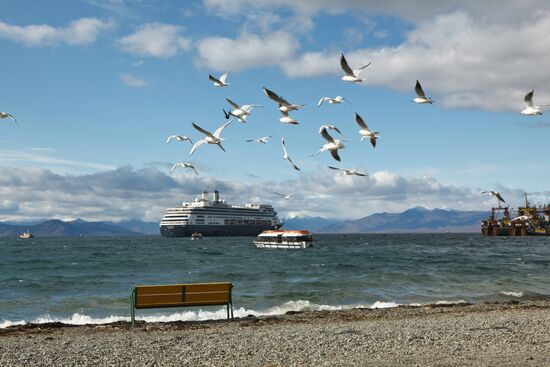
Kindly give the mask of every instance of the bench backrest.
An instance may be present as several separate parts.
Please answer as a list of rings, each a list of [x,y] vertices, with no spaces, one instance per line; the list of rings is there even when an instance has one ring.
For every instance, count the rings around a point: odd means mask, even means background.
[[[135,296],[134,300],[136,309],[170,307],[196,306],[219,305],[225,305],[232,302],[231,295],[232,283],[205,283],[164,285],[138,286],[134,288]]]

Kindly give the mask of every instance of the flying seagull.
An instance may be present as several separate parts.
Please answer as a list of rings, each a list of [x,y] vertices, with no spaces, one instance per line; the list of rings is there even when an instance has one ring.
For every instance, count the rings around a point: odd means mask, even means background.
[[[198,140],[193,146],[189,154],[192,155],[196,149],[200,146],[205,143],[218,145],[220,149],[226,152],[220,142],[225,139],[220,137],[222,131],[233,121],[232,119],[227,122],[218,128],[213,134],[208,131],[203,129],[197,125],[193,121],[192,123],[193,127],[200,132],[205,135],[205,138]]]
[[[411,100],[414,102],[419,104],[423,104],[427,103],[432,104],[433,102],[432,98],[426,97],[421,85],[418,80],[416,80],[415,91],[417,95],[417,97]]]
[[[171,173],[173,174],[174,170],[178,167],[186,168],[190,168],[194,171],[197,176],[199,176],[193,164],[189,163],[180,162],[176,163],[175,163],[171,169]]]
[[[283,158],[289,162],[293,167],[295,170],[300,171],[300,168],[292,161],[287,152],[285,144],[284,137],[281,140],[282,147],[284,154]]]
[[[354,170],[343,169],[332,166],[326,166],[331,169],[336,170],[342,171],[343,174],[347,176],[355,175],[358,176],[368,176],[367,174],[361,173]]]
[[[248,116],[255,107],[263,107],[260,105],[243,105],[241,106],[234,102],[228,98],[226,98],[226,100],[233,108],[233,110],[229,112],[225,112],[225,110],[224,109],[224,114],[226,114],[227,119],[229,115],[233,116],[237,118],[239,122],[246,123],[246,120]]]
[[[544,105],[540,106],[534,105],[532,98],[533,98],[534,90],[531,90],[525,95],[524,100],[526,107],[525,109],[521,111],[521,114],[528,115],[542,115],[542,107],[547,107],[550,105]]]
[[[499,192],[495,191],[482,191],[481,194],[488,194],[497,198],[497,201],[500,208],[500,202],[506,203],[504,199],[502,197]]]
[[[272,100],[277,103],[281,112],[287,112],[300,109],[305,106],[305,104],[299,105],[292,104],[274,92],[264,87],[263,86],[263,90],[266,95]]]
[[[17,125],[19,126],[17,121],[13,115],[9,113],[4,112],[0,112],[0,119],[9,118],[11,118],[16,124]]]
[[[169,143],[174,139],[178,141],[189,141],[193,146],[193,143],[189,137],[181,135],[171,135],[167,137],[166,143]]]
[[[370,130],[367,125],[361,117],[361,116],[356,113],[355,114],[355,118],[357,123],[360,127],[359,133],[361,136],[361,141],[368,138],[370,141],[373,147],[375,147],[379,132],[375,132]]]
[[[290,197],[295,193],[290,193],[286,195],[276,192],[272,192],[275,194],[286,200],[290,199]]]
[[[334,159],[341,162],[340,156],[338,154],[338,150],[346,147],[339,141],[341,140],[333,139],[332,137],[325,128],[321,128],[319,134],[328,142],[322,146],[319,151],[309,156],[311,157],[315,156],[325,151],[329,151]]]
[[[215,77],[209,74],[208,77],[213,83],[214,86],[219,87],[223,87],[231,85],[228,83],[226,83],[227,75],[228,77],[228,72],[227,72],[223,74],[218,78],[215,78]]]
[[[321,134],[321,132],[323,129],[327,130],[329,129],[337,131],[338,133],[342,135],[341,131],[335,126],[333,125],[324,125],[319,128],[319,134]]]
[[[263,144],[267,144],[270,137],[272,137],[272,135],[268,136],[265,136],[260,138],[254,139],[249,139],[245,141],[247,142],[255,142]]]
[[[321,97],[317,105],[320,106],[324,103],[327,102],[330,104],[340,104],[344,102],[344,101],[352,105],[348,100],[341,96],[337,96],[333,98],[329,97]]]
[[[359,83],[364,81],[363,79],[359,78],[359,74],[361,70],[365,69],[367,67],[371,64],[370,62],[367,64],[355,70],[351,69],[351,68],[348,64],[343,53],[341,53],[340,58],[340,63],[341,67],[346,74],[346,75],[341,78],[343,81],[352,82],[357,82]]]

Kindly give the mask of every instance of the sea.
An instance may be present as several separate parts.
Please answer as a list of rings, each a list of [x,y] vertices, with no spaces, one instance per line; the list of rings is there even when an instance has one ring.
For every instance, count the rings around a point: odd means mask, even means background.
[[[27,240],[0,238],[0,328],[30,323],[62,322],[69,324],[101,324],[130,319],[129,297],[134,285],[144,285],[228,281],[233,283],[234,317],[277,315],[292,311],[395,307],[401,305],[521,300],[550,300],[550,237],[483,237],[478,234],[450,234],[384,234],[314,235],[314,246],[306,249],[257,249],[251,237],[213,238],[192,241],[188,238],[126,237],[35,238]],[[136,319],[154,322],[217,319],[226,318],[225,306],[211,306],[199,308],[180,308],[137,310]]]

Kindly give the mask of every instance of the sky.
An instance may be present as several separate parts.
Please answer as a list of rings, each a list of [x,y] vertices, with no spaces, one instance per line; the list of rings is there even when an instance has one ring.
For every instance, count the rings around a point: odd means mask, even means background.
[[[281,216],[320,216],[328,218],[358,218],[378,212],[398,212],[417,205],[464,210],[488,210],[497,201],[479,191],[497,189],[513,208],[521,204],[526,191],[534,203],[550,200],[549,171],[550,111],[540,116],[521,116],[524,95],[533,88],[535,104],[550,104],[550,4],[545,1],[462,1],[278,0],[219,0],[187,1],[149,0],[1,0],[0,7],[0,111],[14,114],[20,126],[8,119],[0,119],[0,221],[30,221],[44,218],[102,220],[140,219],[159,222],[165,209],[193,199],[204,190],[217,190],[231,203],[271,203]],[[192,121],[211,132],[225,122],[222,109],[229,109],[225,97],[241,104],[259,104],[245,123],[233,121],[222,134],[227,155],[215,146],[203,145],[190,157],[190,142],[165,142],[170,134],[183,134],[195,141],[203,136],[191,126]],[[323,124],[337,125],[346,141],[339,163],[326,152],[310,158],[325,142],[318,132]],[[280,124],[278,107],[262,93],[262,87],[267,87],[293,103],[307,105],[291,115],[301,123],[295,126]],[[363,84],[341,81],[340,52],[354,68],[372,62],[362,73]],[[367,140],[361,142],[353,114],[358,113],[380,136],[374,149]],[[411,103],[417,78],[434,102],[431,106]],[[320,97],[343,95],[351,104],[316,106]],[[208,79],[208,73],[217,76],[229,71],[229,87],[215,88]],[[283,136],[292,160],[302,169],[298,173],[284,160],[280,142]],[[344,176],[327,165],[369,173],[368,177]],[[174,162],[193,162],[200,176],[185,168],[169,173]],[[244,142],[267,135],[274,135],[267,145]],[[272,192],[294,193],[290,201],[278,198]]]

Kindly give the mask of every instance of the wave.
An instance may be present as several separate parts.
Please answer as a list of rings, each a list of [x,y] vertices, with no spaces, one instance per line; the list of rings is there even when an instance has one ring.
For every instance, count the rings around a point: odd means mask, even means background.
[[[283,315],[288,312],[321,311],[327,310],[329,311],[344,310],[358,308],[369,308],[373,309],[397,307],[403,305],[395,302],[390,302],[378,301],[372,304],[329,305],[318,304],[305,300],[298,300],[288,302],[261,310],[248,309],[243,307],[234,309],[234,316],[240,318],[251,316],[272,316]],[[107,324],[122,321],[130,321],[130,316],[118,316],[94,317],[80,313],[76,313],[68,317],[60,317],[49,315],[43,315],[31,320],[22,320],[16,321],[6,320],[0,321],[0,328],[6,328],[12,326],[31,324],[60,323],[74,325],[97,324]],[[200,310],[196,311],[187,311],[165,314],[137,315],[136,319],[150,323],[155,322],[194,321],[199,321],[225,319],[227,316],[227,311],[225,307],[213,311]],[[421,304],[407,304],[411,306],[418,306]]]

